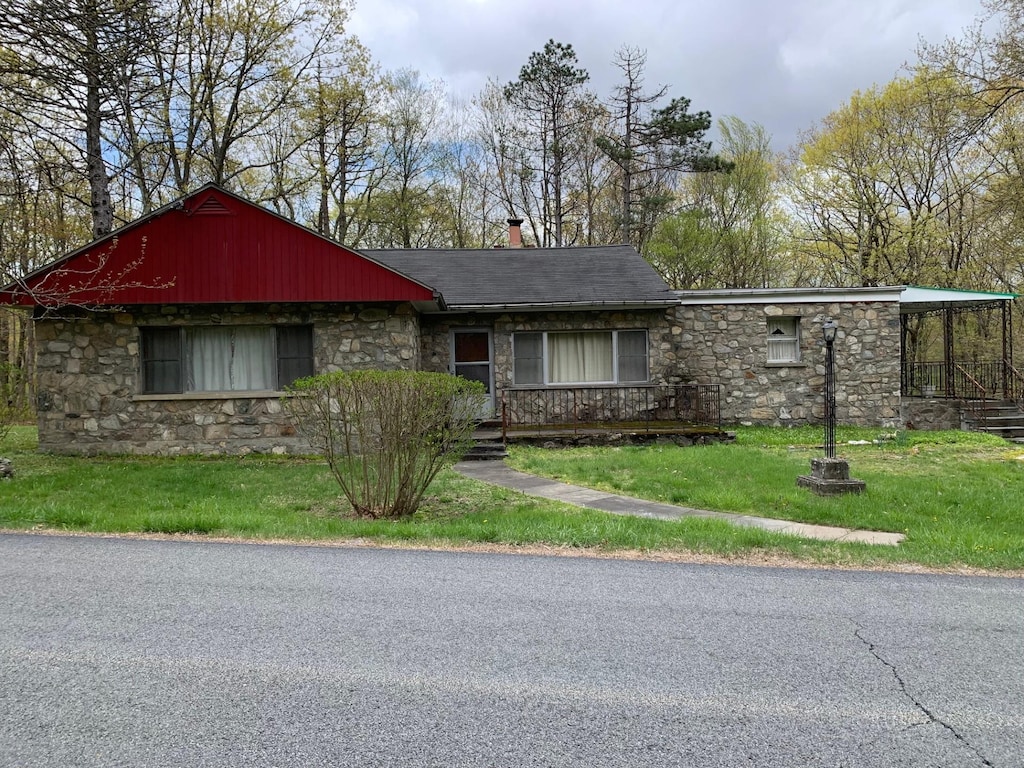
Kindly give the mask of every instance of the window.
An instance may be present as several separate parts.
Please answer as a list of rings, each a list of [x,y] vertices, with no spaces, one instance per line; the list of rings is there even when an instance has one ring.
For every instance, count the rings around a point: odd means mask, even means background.
[[[518,333],[513,336],[514,372],[513,380],[515,385],[544,385],[544,358],[543,351],[544,333]]]
[[[648,348],[646,331],[621,331],[616,334],[617,342],[617,356],[618,374],[617,381],[625,383],[639,383],[648,381]]]
[[[781,317],[769,317],[767,321],[768,329],[767,354],[767,362],[771,364],[790,363],[800,362],[799,317],[791,316],[783,316]]]
[[[543,332],[516,333],[513,337],[514,384],[518,386],[599,383],[640,383],[648,381],[648,344],[646,330],[617,331]]]
[[[141,328],[143,393],[160,394],[192,392],[270,391],[281,389],[299,378],[313,374],[313,339],[312,326],[202,326],[183,328]]]

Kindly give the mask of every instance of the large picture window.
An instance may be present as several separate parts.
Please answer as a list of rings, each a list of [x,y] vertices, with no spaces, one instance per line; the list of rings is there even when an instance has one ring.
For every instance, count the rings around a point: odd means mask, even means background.
[[[515,386],[614,383],[643,383],[648,381],[648,353],[647,332],[643,330],[623,330],[617,331],[539,332],[516,333],[513,337],[514,381]]]
[[[146,394],[165,394],[197,392],[277,391],[299,379],[313,374],[313,335],[311,325],[291,326],[206,326],[141,329],[142,355],[142,391]]]

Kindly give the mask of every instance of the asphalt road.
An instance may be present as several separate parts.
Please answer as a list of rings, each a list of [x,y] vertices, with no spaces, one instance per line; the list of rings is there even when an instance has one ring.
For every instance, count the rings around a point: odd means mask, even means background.
[[[526,556],[0,535],[0,766],[852,766],[1024,766],[1024,580],[791,570]]]

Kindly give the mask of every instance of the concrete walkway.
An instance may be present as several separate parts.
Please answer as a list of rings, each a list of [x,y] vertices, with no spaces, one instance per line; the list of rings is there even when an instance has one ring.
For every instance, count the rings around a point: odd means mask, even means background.
[[[759,528],[774,532],[814,539],[896,546],[904,539],[904,534],[849,529],[837,527],[805,524],[782,520],[730,513],[702,510],[606,493],[532,475],[513,470],[502,461],[464,461],[455,465],[455,470],[470,478],[520,491],[526,494],[617,514],[668,520],[675,520],[685,517],[699,517],[717,519],[737,525]]]

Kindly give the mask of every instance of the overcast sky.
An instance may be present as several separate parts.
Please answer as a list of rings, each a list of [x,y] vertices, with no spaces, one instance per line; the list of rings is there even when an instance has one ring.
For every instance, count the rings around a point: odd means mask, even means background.
[[[358,0],[349,28],[369,48],[376,61],[389,70],[410,67],[431,78],[442,78],[451,93],[468,98],[480,90],[489,77],[504,83],[515,79],[522,64],[550,38],[573,45],[581,64],[591,75],[590,87],[603,98],[608,96],[620,73],[612,64],[616,50],[625,44],[647,50],[647,86],[669,85],[669,95],[690,97],[693,110],[709,110],[713,117],[731,115],[764,125],[772,135],[776,149],[783,150],[796,143],[798,132],[809,128],[849,98],[853,91],[890,81],[906,62],[914,62],[919,39],[935,43],[960,34],[982,11],[979,0]]]

